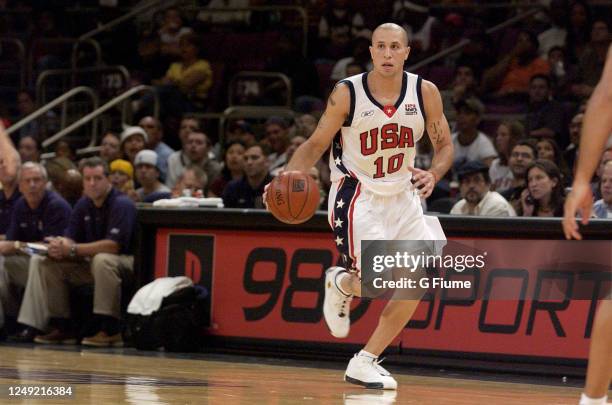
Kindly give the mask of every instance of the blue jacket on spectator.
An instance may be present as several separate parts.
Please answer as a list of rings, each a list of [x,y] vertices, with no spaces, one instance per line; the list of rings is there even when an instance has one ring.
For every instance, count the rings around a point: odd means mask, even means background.
[[[11,221],[6,234],[6,240],[28,242],[32,242],[43,241],[45,237],[57,236],[61,236],[66,228],[71,214],[71,207],[60,195],[52,191],[47,190],[37,209],[31,209],[23,197],[19,198],[15,204],[12,213]]]
[[[78,201],[75,206],[65,233],[65,236],[78,243],[88,243],[106,239],[116,241],[120,247],[119,254],[133,254],[133,238],[136,220],[136,208],[131,199],[122,193],[112,188],[102,206],[98,209],[90,198],[85,196]]]

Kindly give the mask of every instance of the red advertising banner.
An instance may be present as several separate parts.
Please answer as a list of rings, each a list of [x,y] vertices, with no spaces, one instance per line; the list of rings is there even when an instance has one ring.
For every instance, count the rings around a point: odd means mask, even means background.
[[[474,296],[459,300],[440,291],[427,295],[420,305],[413,319],[394,344],[401,343],[404,348],[436,351],[480,353],[577,359],[586,359],[590,334],[597,301],[596,282],[586,277],[572,275],[550,283],[557,273],[550,271],[551,259],[560,266],[588,265],[598,256],[597,260],[609,263],[610,241],[571,242],[538,240],[473,240],[457,239],[460,244],[473,244],[472,248],[487,252],[487,270],[469,275],[480,286]],[[338,262],[338,254],[329,233],[316,233],[159,229],[156,238],[155,276],[186,275],[211,289],[212,324],[211,333],[219,336],[289,340],[313,342],[364,343],[375,327],[385,302],[378,300],[354,300],[351,317],[353,321],[349,338],[340,340],[332,337],[327,330],[322,315],[324,270]],[[482,300],[482,296],[504,288],[509,299]],[[580,284],[580,291],[595,291],[592,295],[576,298],[576,290]],[[511,299],[522,295],[524,300]]]

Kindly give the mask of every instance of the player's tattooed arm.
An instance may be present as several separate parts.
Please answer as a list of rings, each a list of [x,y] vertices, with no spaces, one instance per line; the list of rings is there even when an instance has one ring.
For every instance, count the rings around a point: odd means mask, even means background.
[[[438,181],[442,178],[451,167],[453,159],[453,146],[451,138],[449,125],[443,112],[443,106],[440,94],[437,88],[433,83],[423,80],[422,87],[423,100],[427,119],[426,128],[434,149],[434,155],[430,171]]]

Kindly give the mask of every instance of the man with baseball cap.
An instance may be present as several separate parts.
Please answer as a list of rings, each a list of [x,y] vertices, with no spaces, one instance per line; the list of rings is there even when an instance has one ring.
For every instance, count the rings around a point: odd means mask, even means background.
[[[484,106],[479,100],[474,97],[460,100],[455,106],[457,114],[456,132],[452,134],[453,145],[455,150],[454,159],[454,167],[457,168],[466,162],[478,160],[489,166],[497,154],[492,142],[486,134],[478,130],[484,110]]]
[[[146,149],[141,151],[136,155],[134,163],[136,178],[141,187],[136,190],[139,201],[144,201],[147,197],[153,193],[162,193],[171,191],[168,187],[159,181],[160,176],[159,161],[157,153],[152,150]]]
[[[459,215],[500,216],[516,216],[515,211],[505,198],[495,191],[490,191],[490,186],[489,169],[485,164],[479,161],[472,161],[466,163],[458,169],[458,174],[460,185],[460,191],[463,198],[454,205],[450,214]]]
[[[121,134],[120,140],[121,146],[121,150],[126,158],[133,164],[136,156],[141,150],[145,149],[146,145],[148,141],[148,136],[145,130],[138,126],[131,126],[126,128],[125,128]]]

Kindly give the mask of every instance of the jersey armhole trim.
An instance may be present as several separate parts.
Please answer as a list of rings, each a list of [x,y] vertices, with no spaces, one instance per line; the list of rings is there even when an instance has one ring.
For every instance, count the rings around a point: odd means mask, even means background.
[[[343,127],[350,127],[352,124],[353,117],[354,115],[356,98],[355,91],[353,83],[349,80],[342,80],[337,83],[340,84],[345,84],[348,86],[350,95],[350,106],[349,113],[346,119],[343,124]]]
[[[423,116],[423,119],[425,123],[427,122],[427,118],[426,111],[424,105],[422,93],[422,79],[419,75],[417,79],[416,89],[419,106],[420,109]]]

